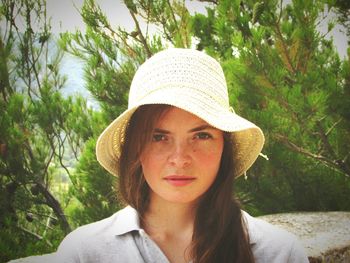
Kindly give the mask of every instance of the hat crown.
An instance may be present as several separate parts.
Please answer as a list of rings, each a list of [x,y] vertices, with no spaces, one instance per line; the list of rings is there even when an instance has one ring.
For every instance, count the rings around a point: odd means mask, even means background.
[[[225,77],[222,69],[220,65],[216,60],[202,52],[191,49],[172,48],[160,52],[151,57],[143,64],[140,67],[136,73],[131,84],[129,96],[129,108],[144,104],[157,103],[176,104],[176,92],[190,92],[194,91],[196,94],[200,94],[204,98],[209,99],[225,108],[229,108],[229,100]],[[154,96],[158,94],[162,96]]]

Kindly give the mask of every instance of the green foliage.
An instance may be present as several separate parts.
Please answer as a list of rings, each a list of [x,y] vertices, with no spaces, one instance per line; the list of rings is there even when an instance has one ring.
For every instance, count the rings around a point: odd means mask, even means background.
[[[238,191],[249,192],[251,210],[256,214],[297,210],[350,210],[346,200],[350,192],[349,185],[350,169],[349,156],[349,105],[348,80],[349,74],[348,61],[341,61],[331,42],[319,34],[316,27],[320,14],[324,9],[324,1],[297,1],[281,6],[275,1],[237,1],[220,1],[216,7],[207,9],[207,16],[195,15],[192,20],[195,37],[199,39],[198,48],[206,50],[221,59],[228,82],[232,102],[236,111],[261,126],[266,135],[266,143],[263,152],[269,157],[269,161],[259,160],[248,173],[248,180],[238,179]],[[215,30],[204,31],[209,26]]]
[[[45,2],[40,0],[29,1],[2,1],[0,10],[3,26],[0,33],[0,151],[0,262],[5,262],[14,258],[35,254],[47,253],[55,250],[59,242],[71,229],[63,210],[65,204],[61,201],[62,195],[56,192],[58,181],[61,175],[69,178],[72,169],[67,161],[67,155],[72,152],[71,158],[77,158],[83,147],[85,140],[92,136],[95,128],[90,124],[95,116],[86,106],[86,101],[81,98],[66,98],[62,96],[61,89],[65,83],[65,78],[59,74],[59,64],[63,53],[58,49],[50,32],[50,27],[46,17]],[[23,23],[24,30],[20,30],[16,23]],[[33,28],[38,28],[37,32],[33,32]]]
[[[71,177],[74,187],[72,187],[70,194],[81,204],[73,203],[74,209],[67,208],[71,210],[70,214],[72,223],[78,226],[108,217],[113,213],[121,208],[120,204],[117,202],[115,178],[101,167],[98,163],[96,158],[95,151],[96,139],[91,139],[85,143],[85,147],[75,171]]]

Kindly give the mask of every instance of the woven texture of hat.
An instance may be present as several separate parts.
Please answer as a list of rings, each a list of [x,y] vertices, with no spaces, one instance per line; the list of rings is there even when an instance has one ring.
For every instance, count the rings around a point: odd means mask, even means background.
[[[235,130],[231,122],[227,122],[224,120],[233,117],[224,115],[231,115],[225,78],[220,65],[217,61],[202,52],[185,49],[170,49],[165,52],[161,52],[155,55],[143,64],[137,72],[132,82],[129,97],[129,108],[142,104],[158,104],[162,103],[176,106],[195,114],[217,128],[228,131]]]
[[[228,109],[229,105],[226,83],[224,75],[221,67],[216,60],[200,52],[193,53],[193,51],[186,49],[170,49],[165,52],[161,52],[152,57],[141,66],[137,72],[132,82],[129,97],[129,108],[145,100],[149,101],[149,95],[156,93],[164,89],[171,89],[167,94],[169,101],[176,101],[176,98],[170,96],[175,93],[179,90],[188,91],[190,90],[196,94],[200,93],[207,98],[210,98],[209,102],[214,102]]]

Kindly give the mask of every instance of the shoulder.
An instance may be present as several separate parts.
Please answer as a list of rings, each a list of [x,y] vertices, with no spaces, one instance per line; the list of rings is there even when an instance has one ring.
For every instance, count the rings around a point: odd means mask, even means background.
[[[308,262],[306,254],[304,250],[296,236],[283,229],[273,225],[263,220],[251,216],[247,213],[243,211],[243,218],[246,223],[253,253],[257,263],[264,262],[284,262],[297,263]]]
[[[110,250],[118,254],[118,250],[122,253],[124,246],[128,246],[128,237],[130,240],[130,235],[119,236],[129,231],[125,230],[131,227],[137,228],[137,225],[130,226],[132,222],[137,220],[137,216],[133,214],[132,208],[128,207],[117,212],[109,217],[99,221],[79,227],[67,235],[60,244],[56,253],[61,262],[94,262],[98,259],[107,262],[104,257],[105,254],[111,256]]]
[[[138,215],[136,211],[132,208],[128,206],[120,210],[109,217],[83,226],[79,227],[67,235],[65,239],[78,239],[84,241],[90,238],[119,235],[139,228]]]
[[[64,241],[71,240],[79,240],[83,241],[90,238],[102,235],[112,229],[114,225],[114,222],[117,220],[119,211],[118,212],[109,217],[89,224],[81,226],[77,228],[71,232],[65,237]]]

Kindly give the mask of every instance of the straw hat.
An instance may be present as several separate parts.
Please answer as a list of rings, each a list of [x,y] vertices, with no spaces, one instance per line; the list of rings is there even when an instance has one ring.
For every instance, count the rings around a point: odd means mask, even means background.
[[[104,168],[112,174],[117,176],[119,165],[120,150],[124,137],[125,129],[132,115],[139,106],[149,104],[165,104],[175,106],[196,115],[214,127],[226,132],[230,132],[232,137],[235,168],[234,173],[236,177],[245,173],[256,160],[264,144],[264,136],[260,128],[251,122],[234,113],[233,109],[230,107],[226,82],[222,68],[216,60],[202,52],[191,49],[172,48],[157,53],[140,66],[134,77],[130,88],[128,108],[105,129],[98,139],[96,149],[97,159]]]

